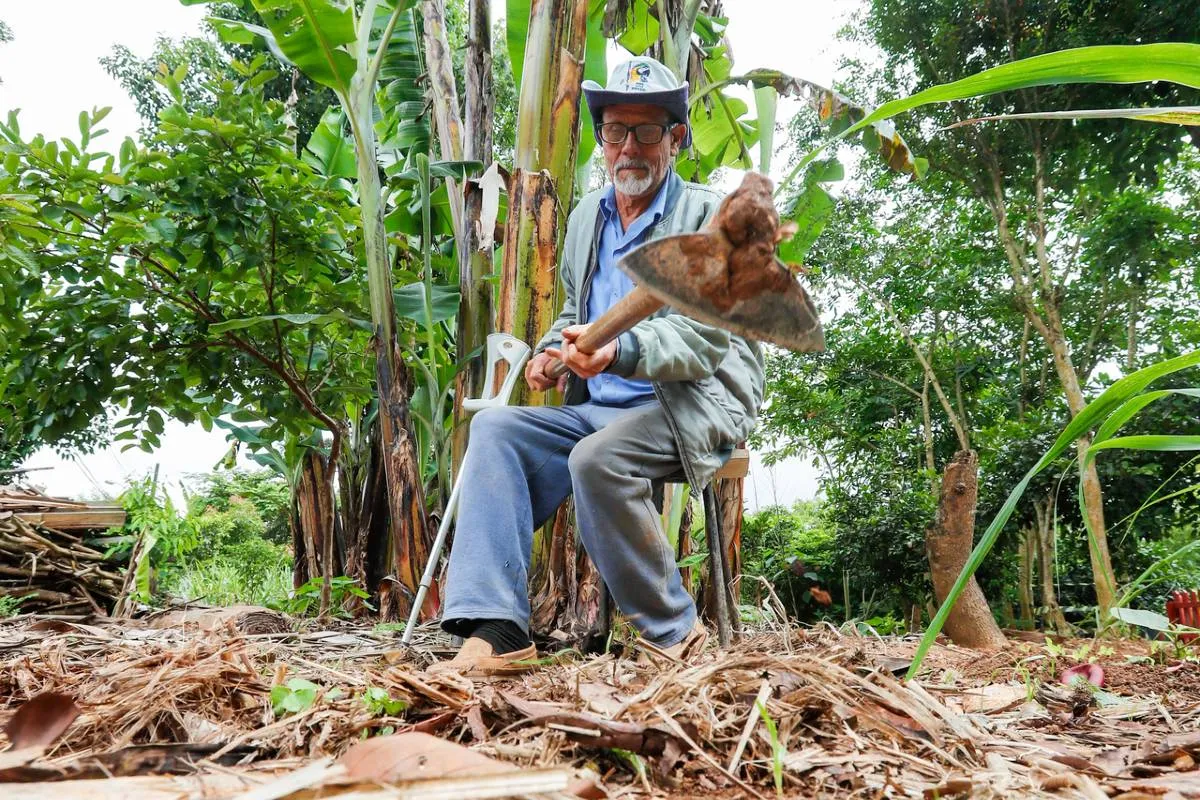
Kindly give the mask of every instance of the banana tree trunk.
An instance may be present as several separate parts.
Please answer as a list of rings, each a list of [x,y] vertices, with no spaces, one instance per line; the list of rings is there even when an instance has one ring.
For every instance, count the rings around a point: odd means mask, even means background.
[[[358,171],[358,189],[363,221],[372,320],[375,327],[374,341],[382,452],[387,485],[392,578],[396,581],[392,591],[380,594],[380,615],[386,619],[404,618],[408,615],[431,544],[413,426],[409,410],[410,378],[397,341],[392,280],[386,242],[381,188],[372,126],[367,125],[354,128]]]
[[[331,577],[337,574],[340,566],[337,549],[334,545],[334,480],[328,457],[315,450],[311,450],[304,455],[295,497],[297,526],[294,535],[295,566],[293,572],[294,583],[297,588],[315,577]],[[328,601],[323,588],[322,613],[327,611]]]
[[[463,158],[463,141],[462,122],[458,112],[458,99],[446,29],[444,4],[442,0],[423,0],[421,7],[425,52],[426,72],[433,104],[434,119],[441,159],[457,161]],[[463,240],[463,197],[457,181],[447,177],[448,196],[456,241],[461,248]]]
[[[460,300],[456,344],[460,357],[485,345],[493,320],[492,284],[486,280],[492,269],[492,249],[480,250],[481,233],[479,229],[484,191],[476,184],[469,182],[466,186],[463,224],[459,241],[459,266]],[[465,160],[490,164],[493,159],[494,100],[491,71],[492,55],[489,0],[469,0],[468,46],[465,69],[465,118],[467,135],[464,156]],[[475,358],[456,378],[454,419],[456,423],[463,420],[462,400],[481,395],[486,367],[482,358]],[[458,425],[453,447],[453,470],[457,473],[466,449],[469,426]],[[485,240],[490,241],[492,232],[487,230]]]
[[[354,434],[344,448],[338,471],[339,496],[338,519],[344,542],[344,574],[366,590],[377,585],[385,570],[373,576],[369,556],[374,531],[381,531],[386,538],[386,527],[378,525],[379,521],[386,518],[386,509],[379,505],[386,482],[383,478],[379,452],[379,425],[373,422],[368,427],[361,414],[356,422]],[[343,610],[356,617],[366,613],[367,607],[363,599],[350,594],[344,601]]]
[[[587,0],[534,0],[531,7],[518,103],[517,138],[513,173],[510,180],[497,328],[533,344],[557,317],[562,304],[558,288],[558,259],[566,227],[567,210],[572,205],[579,136],[579,111],[587,19]],[[579,619],[577,559],[572,557],[574,533],[567,514],[560,508],[558,519],[535,537],[533,578],[534,618],[540,630],[578,631],[589,627],[592,621]],[[527,405],[544,405],[556,399],[548,393],[532,394],[522,385],[513,403]],[[600,593],[588,587],[583,596]]]
[[[738,602],[740,598],[741,566],[741,532],[744,497],[743,493],[744,481],[740,478],[718,480],[714,487],[721,512],[720,522],[723,544],[724,570],[727,582],[726,591],[726,608],[731,627],[735,632],[740,626],[740,616],[738,612]],[[718,606],[715,590],[705,573],[703,600],[703,613],[709,620],[715,620]]]

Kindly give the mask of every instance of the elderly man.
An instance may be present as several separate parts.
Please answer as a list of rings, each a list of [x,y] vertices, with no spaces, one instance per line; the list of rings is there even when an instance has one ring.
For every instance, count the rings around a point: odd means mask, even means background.
[[[533,390],[549,390],[557,382],[545,370],[558,358],[570,369],[557,383],[565,397],[563,407],[497,408],[483,411],[472,420],[471,441],[463,466],[464,486],[446,586],[443,628],[466,639],[455,659],[435,667],[477,676],[516,671],[537,654],[529,638],[530,607],[527,582],[534,530],[549,519],[567,495],[574,494],[580,538],[622,613],[649,643],[677,658],[702,647],[706,634],[682,581],[652,497],[653,483],[682,470],[695,491],[704,486],[753,425],[762,396],[763,366],[758,346],[740,337],[664,309],[593,354],[581,353],[574,343],[589,324],[633,288],[632,280],[616,266],[622,256],[650,239],[699,230],[719,207],[720,195],[708,188],[681,180],[672,170],[676,154],[690,143],[686,85],[655,59],[640,57],[616,66],[606,88],[587,80],[583,87],[612,184],[583,198],[570,216],[559,272],[567,296],[561,315],[536,347],[524,375]]]

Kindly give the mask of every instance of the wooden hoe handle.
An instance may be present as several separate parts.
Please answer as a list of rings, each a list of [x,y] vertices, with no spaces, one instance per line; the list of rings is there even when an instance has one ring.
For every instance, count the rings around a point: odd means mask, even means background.
[[[575,342],[578,349],[585,354],[592,354],[665,305],[644,289],[636,287],[592,323],[586,331]],[[543,371],[555,380],[568,371],[566,366],[561,360],[555,359]]]

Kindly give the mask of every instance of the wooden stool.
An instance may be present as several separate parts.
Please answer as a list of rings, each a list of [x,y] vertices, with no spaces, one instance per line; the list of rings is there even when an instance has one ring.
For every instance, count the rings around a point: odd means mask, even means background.
[[[718,637],[721,648],[728,648],[732,642],[732,628],[730,618],[729,577],[724,561],[724,547],[722,528],[723,510],[714,488],[715,480],[744,478],[749,472],[749,454],[746,448],[736,448],[729,459],[714,475],[712,481],[703,489],[703,509],[706,538],[709,551],[709,580],[715,591]],[[607,586],[603,586],[600,599],[599,620],[601,638],[606,640],[611,627],[611,599]],[[686,480],[686,476],[681,472],[665,478],[664,483],[679,483]]]

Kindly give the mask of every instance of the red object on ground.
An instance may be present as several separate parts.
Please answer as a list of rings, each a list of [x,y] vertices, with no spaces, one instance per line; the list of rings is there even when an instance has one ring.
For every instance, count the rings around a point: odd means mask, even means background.
[[[1194,590],[1189,591],[1181,590],[1175,590],[1166,603],[1166,616],[1172,624],[1193,628],[1200,628],[1200,591]],[[1181,641],[1188,643],[1200,638],[1200,634],[1194,633],[1183,633],[1179,635]]]
[[[1060,676],[1060,682],[1065,685],[1070,686],[1081,680],[1092,684],[1097,687],[1104,686],[1104,671],[1100,665],[1089,663],[1075,666],[1064,670]]]

